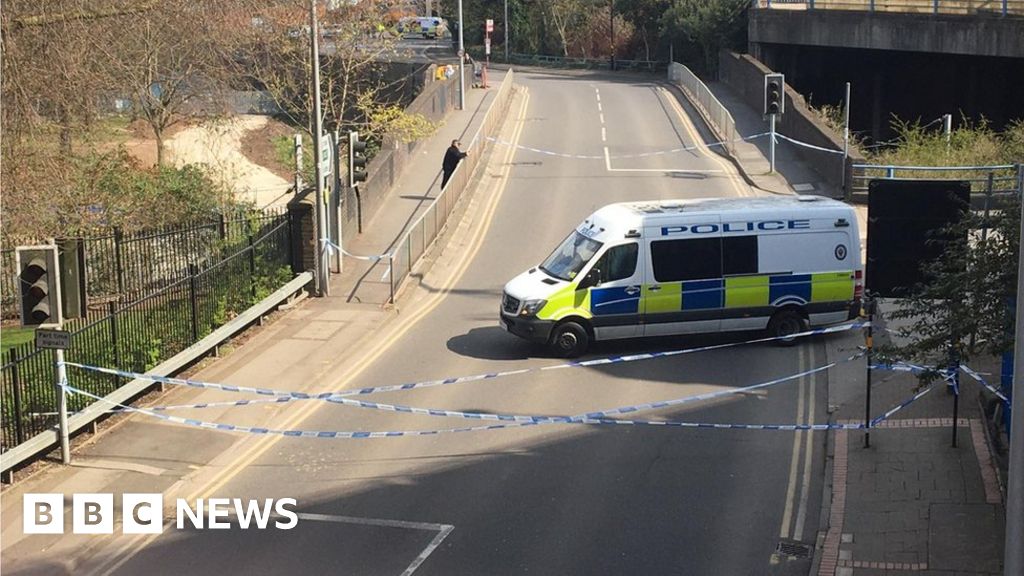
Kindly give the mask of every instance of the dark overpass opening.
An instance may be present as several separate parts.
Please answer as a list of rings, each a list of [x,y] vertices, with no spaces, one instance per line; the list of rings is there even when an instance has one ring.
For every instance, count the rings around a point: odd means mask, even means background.
[[[953,114],[954,129],[966,117],[976,121],[984,117],[998,131],[1015,119],[1024,119],[1024,59],[960,55],[775,44],[759,44],[762,61],[772,69],[785,73],[787,82],[816,107],[825,104],[838,105],[842,103],[846,82],[851,82],[851,130],[873,142],[884,142],[896,136],[891,124],[894,116],[904,120],[918,119],[927,123],[947,113]]]

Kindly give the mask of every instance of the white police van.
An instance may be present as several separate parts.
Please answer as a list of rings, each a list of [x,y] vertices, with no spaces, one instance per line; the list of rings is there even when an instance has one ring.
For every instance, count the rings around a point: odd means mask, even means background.
[[[516,277],[505,286],[500,312],[501,327],[518,336],[552,346],[560,356],[582,355],[591,341],[678,334],[767,329],[772,336],[784,337],[817,326],[841,322],[856,316],[863,290],[863,273],[857,217],[852,206],[819,196],[778,196],[754,198],[719,198],[621,203],[605,206],[584,220],[540,265]]]

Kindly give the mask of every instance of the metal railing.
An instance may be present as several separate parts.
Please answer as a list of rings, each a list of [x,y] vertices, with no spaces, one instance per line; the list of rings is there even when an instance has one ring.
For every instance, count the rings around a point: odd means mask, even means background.
[[[285,210],[281,208],[256,212],[244,211],[180,225],[124,233],[120,228],[111,228],[92,235],[78,237],[85,246],[87,292],[91,309],[103,311],[106,301],[132,301],[177,282],[189,275],[188,265],[195,263],[205,265],[237,251],[250,235],[267,225],[272,225],[283,217]],[[13,247],[6,246],[0,252],[0,288],[3,294],[0,309],[4,318],[18,318],[16,274]],[[43,241],[24,241],[20,244],[39,244]]]
[[[932,14],[1020,16],[1024,16],[1024,0],[753,0],[753,7],[760,8],[803,10],[834,10]]]
[[[955,180],[971,182],[972,205],[980,207],[996,204],[1003,198],[1019,194],[1024,190],[1024,164],[981,166],[936,167],[860,164],[852,164],[851,190],[854,195],[867,195],[869,181],[876,179],[916,179]]]
[[[410,227],[388,256],[390,275],[390,301],[394,302],[396,291],[418,260],[426,251],[441,231],[459,198],[468,187],[470,179],[481,159],[483,147],[487,144],[487,138],[497,135],[511,102],[514,73],[509,69],[496,93],[492,106],[488,109],[480,126],[470,142],[467,151],[472,152],[459,164],[446,185],[439,195]]]
[[[730,112],[725,108],[704,83],[685,65],[673,62],[669,65],[668,72],[669,80],[684,90],[691,103],[695,104],[721,139],[730,154],[735,154],[735,143],[738,138],[735,122]]]
[[[288,213],[280,213],[271,221],[266,220],[240,243],[231,254],[214,262],[195,262],[187,266],[185,276],[131,303],[121,305],[114,301],[106,302],[106,315],[96,320],[80,319],[67,322],[63,329],[72,332],[72,347],[65,352],[67,361],[96,366],[143,372],[185,349],[292,279],[291,221]],[[56,397],[53,353],[48,350],[36,349],[33,342],[27,342],[4,352],[0,381],[0,447],[3,452],[56,425]],[[92,372],[79,372],[74,375],[73,386],[104,397],[124,384],[123,378]],[[69,411],[81,410],[90,403],[84,396],[70,396]]]
[[[545,66],[564,68],[593,69],[608,69],[610,65],[610,59],[606,57],[602,58],[581,58],[534,54],[526,54],[514,53],[509,56],[510,64]],[[617,70],[632,70],[653,71],[665,69],[667,63],[663,61],[637,60],[628,60],[615,58],[615,66]]]

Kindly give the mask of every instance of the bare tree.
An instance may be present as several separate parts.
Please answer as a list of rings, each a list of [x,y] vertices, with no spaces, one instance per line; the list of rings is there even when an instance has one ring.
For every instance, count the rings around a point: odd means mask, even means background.
[[[158,165],[163,165],[165,134],[170,127],[185,120],[224,114],[223,96],[226,85],[223,34],[226,23],[220,3],[193,2],[189,0],[162,0],[145,12],[129,13],[118,18],[117,26],[107,26],[96,35],[93,47],[104,63],[113,82],[112,88],[130,97],[136,114],[147,122],[156,141]]]
[[[388,32],[390,14],[402,4],[396,0],[365,0],[356,4],[343,3],[331,11],[322,3],[317,4],[321,36],[319,40],[320,50],[322,109],[325,129],[355,129],[377,134],[402,125],[404,137],[415,139],[433,130],[429,123],[399,118],[404,112],[397,105],[408,77],[388,77],[387,73],[391,63],[402,56],[396,38]],[[233,49],[235,73],[271,95],[290,122],[312,134],[313,103],[310,34],[308,24],[309,0],[281,0],[269,3],[259,0],[244,10],[250,21],[239,25],[234,36]],[[375,123],[374,118],[388,120]]]

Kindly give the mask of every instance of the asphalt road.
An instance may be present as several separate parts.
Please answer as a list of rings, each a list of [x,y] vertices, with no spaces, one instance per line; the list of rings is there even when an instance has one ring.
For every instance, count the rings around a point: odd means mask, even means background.
[[[554,425],[433,436],[368,440],[282,439],[217,491],[227,497],[296,497],[303,520],[291,531],[166,532],[120,567],[117,573],[238,574],[331,573],[351,575],[652,574],[807,574],[810,561],[773,555],[782,538],[814,543],[820,511],[824,434],[761,431]],[[561,363],[537,348],[503,332],[496,323],[502,284],[542,259],[586,214],[614,201],[751,194],[721,161],[700,151],[659,153],[694,143],[695,136],[660,83],[635,76],[520,74],[516,78],[530,94],[518,144],[580,159],[518,149],[512,158],[508,182],[482,245],[455,289],[360,375],[360,385],[382,385]],[[377,396],[375,400],[446,409],[529,414],[566,414],[672,398],[765,381],[824,363],[821,343],[806,343],[789,348],[757,345],[641,362],[559,370]],[[641,418],[733,423],[788,423],[825,420],[826,380],[814,376],[727,400],[644,414]],[[323,405],[300,427],[322,430],[404,430],[462,427],[467,421]],[[744,335],[658,339],[594,345],[587,358],[744,340]]]

